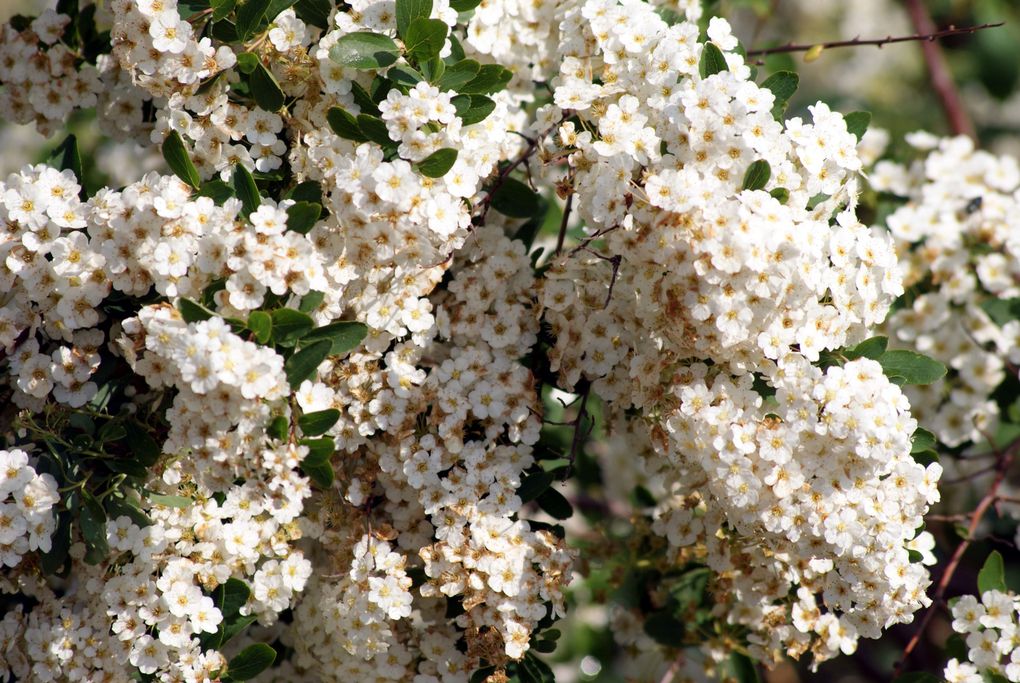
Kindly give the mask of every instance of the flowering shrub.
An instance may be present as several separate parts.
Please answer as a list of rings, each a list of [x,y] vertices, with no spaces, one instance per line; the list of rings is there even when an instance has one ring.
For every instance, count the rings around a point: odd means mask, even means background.
[[[116,188],[92,186],[75,136],[65,137],[51,163],[27,165],[0,182],[0,370],[3,374],[0,456],[0,679],[52,681],[553,681],[555,672],[540,654],[555,650],[572,585],[607,574],[600,599],[621,645],[651,653],[661,674],[683,649],[701,649],[701,671],[754,681],[757,665],[802,658],[817,666],[928,608],[935,537],[923,527],[943,470],[930,449],[971,445],[999,412],[990,396],[1014,359],[1016,326],[1002,300],[1015,295],[1011,226],[1010,204],[1020,176],[1016,165],[947,140],[915,169],[870,161],[865,112],[841,114],[818,101],[802,117],[784,115],[799,79],[789,70],[759,76],[726,21],[691,0],[660,7],[638,0],[586,0],[571,3],[457,0],[114,0],[105,6],[65,0],[36,18],[16,17],[0,33],[0,99],[5,117],[53,135],[73,110],[93,109],[105,137],[159,149],[165,166]],[[587,505],[627,520],[629,532],[592,542],[574,509]],[[911,201],[871,228],[857,217],[861,193],[892,192]],[[958,310],[975,325],[959,330],[944,323]],[[585,498],[594,469],[604,500]],[[947,677],[970,669],[953,659]]]

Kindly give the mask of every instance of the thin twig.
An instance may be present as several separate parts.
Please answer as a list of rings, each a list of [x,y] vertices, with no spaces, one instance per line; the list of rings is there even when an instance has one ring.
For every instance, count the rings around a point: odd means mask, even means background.
[[[573,197],[572,191],[567,197],[561,221],[554,254],[559,254],[563,247],[566,235],[568,223],[572,209]]]
[[[930,31],[907,36],[887,36],[883,38],[867,39],[856,38],[848,40],[834,41],[810,44],[797,44],[789,43],[785,45],[767,48],[754,49],[747,52],[748,57],[757,57],[783,53],[804,52],[818,48],[827,49],[845,47],[874,46],[880,48],[888,44],[916,41],[932,42],[938,39],[956,35],[971,34],[978,31],[1003,26],[1005,22],[997,22],[959,28],[953,26],[941,31]]]
[[[938,608],[942,603],[952,578],[959,566],[965,552],[976,539],[975,533],[986,512],[996,500],[999,487],[1005,481],[1008,469],[1020,447],[1020,439],[1016,439],[1004,450],[999,453],[996,464],[996,477],[976,508],[971,515],[966,537],[960,543],[946,566],[932,597],[932,603],[927,609],[917,629],[906,646],[902,656],[895,666],[892,678],[896,679],[902,672],[912,652],[916,648]]]
[[[971,119],[967,112],[940,45],[932,39],[922,42],[922,48],[932,86],[938,96],[953,135],[964,135],[976,140],[975,128]],[[931,33],[935,26],[923,0],[906,0],[907,9],[917,33]]]

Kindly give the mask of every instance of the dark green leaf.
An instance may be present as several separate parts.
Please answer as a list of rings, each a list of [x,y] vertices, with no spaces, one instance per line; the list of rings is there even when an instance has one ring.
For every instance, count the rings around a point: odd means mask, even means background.
[[[298,17],[303,21],[323,29],[330,28],[329,18],[333,8],[333,4],[332,0],[299,0],[295,5],[295,11]]]
[[[216,204],[221,206],[227,199],[235,196],[233,187],[227,183],[218,179],[203,182],[197,196],[203,196],[211,198]]]
[[[276,440],[283,440],[288,436],[289,424],[287,418],[281,415],[276,415],[270,422],[266,430],[267,435]]]
[[[992,551],[979,572],[977,578],[978,592],[982,594],[989,591],[1007,592],[1007,588],[1005,580],[1005,575],[1004,564],[1002,556],[998,551]]]
[[[849,360],[853,360],[861,358],[866,358],[874,360],[879,360],[886,351],[888,343],[888,338],[883,336],[876,336],[862,342],[853,347],[843,350],[843,356]]]
[[[1012,320],[1020,319],[1020,298],[1011,298],[1007,299],[995,298],[989,298],[981,302],[980,306],[997,325],[1001,326]]]
[[[295,201],[306,201],[319,204],[322,204],[322,189],[321,184],[317,181],[310,180],[300,183],[292,188],[287,194],[285,198],[291,199]]]
[[[79,518],[80,529],[87,548],[86,562],[90,564],[97,564],[107,557],[109,550],[106,532],[106,514],[101,504],[89,493],[83,489],[81,493],[84,504],[80,511]]]
[[[560,520],[564,520],[570,518],[573,514],[573,509],[570,503],[560,492],[553,488],[548,488],[537,497],[536,501],[542,510],[554,518]]]
[[[456,95],[451,101],[455,108],[457,115],[465,126],[480,122],[486,118],[495,108],[495,102],[489,98],[483,95]]]
[[[342,138],[352,140],[356,142],[364,142],[368,140],[367,136],[363,133],[356,118],[344,109],[337,107],[331,107],[327,113],[327,120],[333,132]]]
[[[214,590],[211,596],[214,603],[220,611],[223,617],[218,630],[214,633],[204,633],[199,637],[203,649],[213,648],[218,649],[233,637],[242,631],[256,619],[256,615],[242,616],[239,611],[247,602],[251,594],[249,587],[242,581],[234,578],[230,578]]]
[[[366,114],[358,114],[357,119],[358,125],[368,139],[384,147],[397,145],[390,137],[388,130],[384,121],[377,117]]]
[[[398,35],[403,38],[406,37],[409,26],[417,19],[422,18],[428,18],[431,13],[433,4],[431,0],[396,0],[396,22]]]
[[[318,309],[325,297],[324,292],[314,290],[310,290],[308,294],[304,295],[301,299],[299,306],[299,311],[306,313],[310,313]]]
[[[539,195],[524,183],[513,178],[507,177],[491,196],[491,205],[493,209],[507,216],[515,218],[529,218],[535,215],[540,207]]]
[[[141,424],[133,420],[128,420],[124,425],[129,445],[137,461],[149,468],[158,461],[161,454],[161,448],[158,443]]]
[[[764,160],[756,160],[750,165],[745,173],[742,185],[742,190],[763,190],[767,184],[771,176],[771,168],[768,162]]]
[[[667,647],[680,647],[684,645],[684,637],[685,629],[684,624],[672,615],[665,611],[660,611],[652,614],[645,620],[644,627],[645,633],[658,643]]]
[[[59,167],[62,170],[71,170],[73,173],[81,189],[80,196],[84,199],[84,178],[82,162],[76,136],[72,134],[67,136],[54,152],[53,157],[60,156]]]
[[[438,82],[445,73],[446,69],[446,63],[437,56],[429,60],[420,64],[420,69],[423,76],[429,82],[434,84]]]
[[[71,517],[69,513],[65,512],[57,515],[57,526],[51,538],[51,546],[49,551],[40,555],[40,563],[44,573],[49,574],[54,574],[60,571],[66,561],[71,543]]]
[[[276,112],[284,105],[285,96],[274,76],[259,62],[250,77],[250,83],[252,94],[258,106],[267,111]]]
[[[886,351],[878,360],[889,380],[901,384],[930,384],[942,378],[947,372],[946,366],[939,361],[911,351],[903,350]]]
[[[914,461],[923,466],[926,467],[931,464],[939,461],[938,453],[931,449],[924,450],[913,452],[911,454]]]
[[[448,27],[442,20],[434,19],[418,18],[411,22],[407,29],[404,40],[406,52],[413,61],[420,63],[437,58],[444,45],[448,31]]]
[[[253,678],[271,666],[276,657],[276,651],[270,646],[264,643],[257,643],[247,647],[229,661],[227,672],[231,679],[238,681],[244,681]]]
[[[177,177],[195,189],[200,187],[201,179],[197,170],[190,158],[189,154],[179,133],[175,131],[171,131],[162,144],[162,154],[169,167]]]
[[[738,683],[760,683],[760,679],[757,667],[754,662],[745,654],[738,652],[732,652],[730,659],[731,667]]]
[[[543,471],[539,471],[528,475],[523,478],[521,484],[517,490],[517,494],[523,503],[527,503],[535,499],[544,492],[551,487],[555,479],[554,475],[550,472]]]
[[[385,76],[395,83],[409,88],[414,86],[425,79],[422,74],[413,68],[403,64],[392,66]]]
[[[319,219],[323,208],[320,204],[303,201],[300,201],[287,208],[287,229],[301,234],[305,234],[311,230]]]
[[[703,79],[728,69],[725,58],[721,50],[712,42],[704,43],[704,47],[699,65],[699,70],[700,74]]]
[[[272,319],[270,315],[263,311],[256,310],[251,312],[248,317],[247,326],[254,336],[256,341],[260,344],[266,344],[271,337],[272,331]]]
[[[220,21],[226,18],[235,8],[237,0],[211,0],[210,4],[213,10],[213,21]]]
[[[242,205],[242,214],[245,218],[258,208],[261,203],[261,197],[257,186],[254,179],[251,174],[245,167],[240,164],[235,164],[233,174],[233,183],[236,196],[241,199]]]
[[[459,13],[462,12],[467,12],[476,8],[481,2],[481,0],[451,0],[450,7]]]
[[[309,450],[307,455],[302,462],[302,465],[319,465],[328,462],[336,450],[335,440],[331,437],[324,437],[320,438],[304,438],[299,441],[300,445],[306,446]]]
[[[557,642],[549,640],[537,640],[531,646],[534,651],[541,653],[551,653],[555,651]]]
[[[494,64],[487,64],[480,67],[477,75],[459,88],[459,92],[466,94],[490,94],[503,90],[513,77],[513,72],[501,66]]]
[[[304,414],[298,420],[298,425],[305,436],[317,436],[324,433],[336,424],[340,417],[340,412],[336,409],[328,409]]]
[[[215,316],[215,312],[188,298],[181,297],[178,302],[178,308],[185,322],[190,323],[207,320]]]
[[[356,103],[360,109],[360,113],[378,117],[381,113],[376,102],[368,91],[360,84],[356,81],[352,81],[351,85],[352,89],[351,93]]]
[[[276,344],[291,345],[314,328],[314,321],[308,314],[289,308],[283,308],[271,312],[273,331],[273,339]]]
[[[934,448],[936,444],[936,438],[934,434],[925,429],[918,427],[912,436],[912,447],[911,454]]]
[[[770,76],[762,83],[762,87],[770,90],[774,96],[775,107],[781,106],[784,108],[789,99],[794,95],[799,85],[799,77],[797,73],[790,71],[778,71]]]
[[[360,69],[375,69],[387,67],[396,62],[400,54],[399,50],[393,40],[384,35],[363,31],[348,34],[340,38],[336,44],[329,50],[329,56],[331,60],[344,66]]]
[[[427,177],[436,178],[441,177],[447,173],[456,161],[458,154],[457,150],[449,148],[443,148],[434,152],[416,165],[418,172]]]
[[[313,378],[319,364],[328,357],[332,344],[329,340],[323,340],[311,344],[296,352],[285,361],[284,368],[287,379],[291,388],[296,389],[304,380]]]
[[[870,112],[862,111],[856,111],[845,115],[844,118],[848,131],[856,136],[857,140],[860,141],[866,132],[870,123],[872,116]]]
[[[227,20],[223,20],[212,24],[211,34],[213,38],[226,43],[233,43],[239,40],[235,24]]]
[[[361,323],[352,321],[338,321],[308,332],[302,339],[303,343],[309,343],[321,340],[327,340],[331,342],[330,355],[344,355],[359,346],[368,333],[368,327]]]
[[[114,520],[121,516],[126,516],[138,527],[143,528],[152,524],[152,522],[144,512],[139,508],[134,500],[113,495],[105,499],[105,506],[108,512],[108,516]]]
[[[789,198],[789,192],[786,188],[778,187],[770,191],[770,195],[782,204],[785,205]]]
[[[472,59],[465,59],[447,67],[444,73],[438,81],[437,86],[442,90],[447,91],[452,90],[456,91],[461,87],[472,81],[479,73],[481,66],[478,62]]]
[[[264,18],[271,0],[247,0],[241,4],[239,0],[236,15],[236,28],[239,42],[245,42],[252,37]]]

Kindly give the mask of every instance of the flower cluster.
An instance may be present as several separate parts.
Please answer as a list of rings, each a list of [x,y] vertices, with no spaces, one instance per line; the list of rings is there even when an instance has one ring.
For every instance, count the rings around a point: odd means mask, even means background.
[[[1009,681],[1020,681],[1020,648],[1016,648],[1016,637],[1020,612],[1020,601],[1014,593],[997,590],[988,590],[980,594],[980,599],[972,595],[965,595],[957,599],[951,608],[953,631],[964,636],[967,650],[966,662],[954,657],[947,663],[943,676],[948,683],[977,683],[991,677],[1003,677]]]
[[[55,529],[55,519],[51,510],[60,501],[56,481],[48,473],[40,473],[29,463],[29,455],[22,449],[0,450],[0,566],[16,567],[26,553],[33,551],[49,552],[51,545],[51,537]]]

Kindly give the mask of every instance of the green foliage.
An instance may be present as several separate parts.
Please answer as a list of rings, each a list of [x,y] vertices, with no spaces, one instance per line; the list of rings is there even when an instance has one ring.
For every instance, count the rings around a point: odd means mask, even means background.
[[[359,69],[377,69],[389,66],[396,62],[401,52],[393,40],[386,36],[370,32],[360,31],[343,35],[329,51],[330,59],[343,66]]]
[[[198,171],[191,160],[180,134],[175,131],[171,131],[162,144],[162,154],[172,172],[183,181],[195,189],[199,189],[201,181]]]
[[[720,72],[729,70],[724,56],[721,50],[713,43],[709,42],[704,44],[701,58],[699,64],[699,70],[700,74],[703,79]]]
[[[1002,555],[997,551],[992,551],[987,558],[984,564],[978,574],[977,581],[978,592],[982,594],[989,591],[1007,592],[1007,588],[1005,578],[1005,569]]]
[[[458,154],[457,150],[449,148],[443,148],[434,152],[416,165],[416,169],[424,176],[435,178],[441,177],[447,173],[456,161]]]
[[[253,678],[271,666],[276,657],[276,651],[269,645],[262,643],[257,643],[247,647],[240,653],[229,661],[228,665],[227,674],[232,681],[245,681]]]
[[[750,165],[745,173],[742,185],[742,190],[763,190],[766,186],[771,176],[771,168],[768,162],[764,160],[756,160]]]

